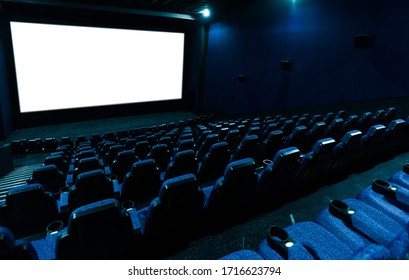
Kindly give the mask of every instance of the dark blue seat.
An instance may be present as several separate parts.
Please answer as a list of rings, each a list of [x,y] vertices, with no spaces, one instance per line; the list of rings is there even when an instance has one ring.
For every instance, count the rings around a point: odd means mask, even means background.
[[[111,178],[115,178],[112,176],[115,176],[118,181],[118,183],[122,183],[124,178],[127,173],[131,171],[133,164],[139,160],[137,156],[135,154],[133,150],[125,150],[118,153],[116,158],[112,163],[110,171],[111,171]]]
[[[246,158],[251,158],[255,159],[257,158],[257,154],[259,150],[259,137],[256,135],[247,135],[249,136],[245,136],[238,146],[236,150],[232,153],[231,161],[235,161]]]
[[[387,127],[384,134],[385,136],[385,144],[382,149],[383,153],[388,156],[391,156],[405,151],[405,147],[407,146],[407,139],[405,138],[406,122],[402,119],[397,119],[390,122]]]
[[[359,157],[360,161],[367,162],[372,162],[380,158],[380,153],[382,147],[383,147],[385,140],[384,133],[385,135],[386,127],[380,123],[379,125],[374,125],[369,128],[366,134],[363,135],[360,141],[360,149],[358,157]]]
[[[191,138],[187,139],[185,139],[180,141],[177,145],[174,151],[174,155],[175,154],[182,151],[189,150],[194,150],[195,148],[195,144],[193,139]]]
[[[65,175],[60,171],[58,169],[56,165],[44,165],[46,166],[39,167],[34,169],[31,179],[28,180],[29,183],[37,183],[41,184],[44,188],[44,190],[52,193],[55,195],[59,194],[62,188],[66,187],[66,182]]]
[[[134,202],[137,206],[142,204],[148,202],[158,195],[159,191],[162,181],[161,182],[160,172],[153,159],[146,159],[134,163],[132,167],[130,172],[125,175],[124,180],[122,184],[121,196],[121,200],[125,201],[129,200]]]
[[[304,126],[298,126],[296,127],[295,127],[292,133],[285,139],[284,144],[285,147],[289,147],[293,146],[297,147],[300,151],[305,152],[311,147],[307,147],[307,142],[306,144],[307,136],[307,128]]]
[[[363,135],[361,131],[357,130],[353,130],[346,133],[342,138],[340,142],[338,142],[333,151],[334,155],[334,159],[331,167],[332,171],[341,174],[349,170],[353,170],[354,166],[353,164],[355,159],[357,159],[360,151],[360,142]]]
[[[361,200],[377,209],[386,214],[391,218],[398,222],[403,226],[409,225],[409,190],[397,185],[393,185],[388,182],[381,180],[377,179],[372,182],[372,185],[366,188],[358,194],[357,199]]]
[[[136,143],[134,150],[135,155],[139,157],[138,158],[142,160],[145,159],[146,159],[146,157],[150,151],[151,149],[151,147],[147,141],[140,141]]]
[[[170,162],[164,175],[164,180],[170,179],[181,175],[190,174],[195,174],[196,176],[198,169],[198,161],[196,157],[195,152],[192,150],[185,150],[187,151],[182,151],[177,153],[171,162]]]
[[[266,139],[260,144],[260,146],[257,158],[260,161],[264,161],[262,160],[267,159],[271,160],[274,156],[276,152],[283,148],[284,138],[284,133],[280,130],[276,130],[271,132],[270,133]]]
[[[170,161],[170,152],[166,144],[158,144],[154,146],[153,146],[150,151],[146,158],[149,159],[154,159],[157,166],[161,172],[164,172],[168,165]]]
[[[259,251],[260,256],[265,259],[276,260],[334,260],[343,260],[350,259],[354,251],[333,234],[324,228],[317,224],[312,222],[301,222],[284,228],[274,226],[270,227],[266,239],[260,244]]]
[[[255,170],[256,165],[254,159],[250,158],[247,158],[232,162],[225,168],[224,175],[215,182],[214,186],[207,187],[203,189],[206,197],[205,204],[205,210],[214,212],[217,215],[222,214],[224,211],[236,213],[239,208],[241,210],[249,208],[255,197],[258,181],[258,176]]]
[[[284,132],[282,133],[286,136],[287,136],[292,132],[295,127],[295,122],[292,120],[286,120],[279,129]]]
[[[147,241],[163,248],[177,246],[181,244],[185,244],[197,233],[202,221],[201,217],[203,212],[204,195],[202,189],[198,187],[196,177],[192,174],[187,174],[163,182],[158,197],[153,200],[149,206],[138,211],[138,215],[141,226],[141,231],[143,238]]]
[[[390,183],[398,185],[407,189],[409,189],[409,163],[407,163],[403,166],[402,170],[392,175],[388,180]]]
[[[71,181],[68,180],[68,177],[66,181],[70,184],[75,183],[77,176],[82,173],[93,170],[102,170],[105,174],[105,170],[104,167],[96,156],[92,156],[94,157],[89,157],[80,159],[78,162],[77,166],[74,170]]]
[[[372,124],[372,122],[371,122],[373,114],[370,112],[366,112],[361,115],[361,116],[358,120],[356,124],[357,126],[355,129],[359,130],[365,133],[367,133],[366,132]]]
[[[207,134],[206,138],[204,140],[200,145],[198,148],[197,155],[197,157],[200,161],[205,156],[210,149],[211,146],[219,141],[219,139],[218,134]]]
[[[331,138],[326,138],[316,142],[316,143],[313,147],[311,152],[303,155],[300,165],[299,178],[304,184],[308,189],[314,185],[319,185],[319,182],[323,182],[326,178],[325,174],[328,170],[333,159],[333,150],[336,144],[335,140]]]
[[[313,125],[313,126],[307,133],[306,146],[306,150],[311,149],[315,143],[319,140],[326,138],[325,135],[326,130],[327,126],[326,123],[322,122],[318,122]]]
[[[343,128],[343,132],[344,134],[349,131],[353,130],[357,128],[357,123],[359,119],[359,116],[357,115],[351,115],[344,121]]]
[[[133,138],[131,138],[127,140],[124,145],[124,150],[133,150],[135,148],[137,141],[137,139]]]
[[[101,200],[109,198],[113,198],[114,194],[114,187],[112,181],[106,178],[104,171],[100,169],[80,173],[77,177],[74,186],[69,190],[68,197],[68,207],[70,212],[81,206]],[[62,195],[61,199],[64,199]]]
[[[409,245],[408,228],[401,225],[387,215],[367,204],[357,199],[347,199],[342,201],[338,200],[332,200],[329,207],[321,212],[316,218],[316,222],[336,236],[352,250],[355,251],[372,243],[381,245],[388,248],[393,258],[400,259],[406,258],[409,251]]]
[[[110,147],[109,148],[103,159],[104,165],[110,167],[112,163],[116,158],[119,152],[123,151],[124,150],[122,145],[114,145]]]
[[[204,157],[202,161],[199,166],[198,175],[197,175],[199,183],[210,182],[215,180],[221,177],[226,167],[230,160],[230,155],[228,145],[226,142],[219,142],[212,145],[208,153]]]
[[[38,260],[38,255],[31,243],[23,241],[16,241],[15,237],[11,231],[6,227],[0,226],[0,260]]]
[[[66,176],[69,170],[69,163],[65,160],[63,155],[49,155],[51,156],[47,156],[44,161],[44,165],[55,165],[59,171],[60,171]]]
[[[261,135],[260,137],[261,141],[264,141],[269,135],[272,131],[279,130],[279,128],[277,124],[275,123],[269,123],[266,127],[262,129]]]
[[[111,260],[116,259],[121,260],[130,258],[133,250],[134,240],[133,236],[134,232],[133,224],[129,213],[125,210],[121,209],[119,202],[114,199],[107,199],[82,206],[71,213],[67,227],[60,234],[56,242],[56,259],[67,260],[91,260],[102,259]]]
[[[42,185],[36,183],[15,187],[9,190],[6,196],[5,202],[0,207],[0,224],[10,229],[14,235],[18,239],[31,236],[45,232],[48,224],[59,219],[59,212],[56,200],[52,193],[45,191]]]
[[[344,120],[340,118],[337,118],[333,120],[330,125],[326,128],[325,137],[329,137],[335,139],[333,140],[339,141],[340,139],[344,134],[343,128]]]
[[[298,193],[291,186],[296,180],[295,174],[299,173],[300,162],[302,154],[297,147],[289,147],[278,151],[271,162],[264,168],[260,174],[258,186],[261,197],[263,199],[271,200],[273,198],[278,201],[270,202],[272,203],[283,202],[292,194]]]
[[[44,151],[48,152],[53,151],[59,146],[59,144],[56,138],[52,137],[49,137],[44,139],[43,146]]]
[[[223,141],[227,142],[229,146],[229,151],[234,151],[240,143],[241,139],[241,136],[239,130],[235,129],[230,129],[232,130],[229,130],[226,136]]]

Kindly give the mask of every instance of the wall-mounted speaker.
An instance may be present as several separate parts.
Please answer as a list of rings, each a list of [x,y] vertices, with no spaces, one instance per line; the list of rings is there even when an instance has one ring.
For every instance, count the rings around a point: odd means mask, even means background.
[[[240,83],[247,83],[248,81],[248,77],[245,75],[238,75],[238,79]]]
[[[354,47],[360,49],[368,49],[372,47],[373,43],[373,38],[371,34],[360,34],[354,36]]]
[[[293,66],[292,63],[292,61],[290,60],[282,60],[280,63],[281,70],[286,71],[291,71]]]

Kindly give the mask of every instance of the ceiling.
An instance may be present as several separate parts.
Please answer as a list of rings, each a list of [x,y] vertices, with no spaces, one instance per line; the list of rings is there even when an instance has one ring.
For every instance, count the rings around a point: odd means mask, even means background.
[[[73,2],[117,7],[138,9],[139,10],[144,10],[164,12],[169,13],[186,14],[195,17],[206,7],[210,9],[213,14],[219,16],[246,5],[261,1],[262,0],[64,0],[67,2]]]

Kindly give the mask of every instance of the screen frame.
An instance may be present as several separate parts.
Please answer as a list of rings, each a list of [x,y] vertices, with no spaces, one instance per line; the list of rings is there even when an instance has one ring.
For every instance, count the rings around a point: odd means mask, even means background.
[[[168,17],[155,17],[136,14],[131,10],[118,12],[106,9],[102,10],[78,7],[63,7],[35,6],[24,9],[12,6],[5,9],[7,13],[5,19],[7,51],[8,77],[13,115],[13,126],[18,129],[36,126],[103,118],[117,117],[130,115],[189,110],[192,109],[187,99],[191,99],[188,95],[193,91],[190,85],[192,80],[191,74],[192,63],[188,63],[190,57],[196,53],[190,47],[193,35],[198,26],[198,21]],[[78,108],[21,113],[19,104],[16,69],[15,65],[10,26],[10,21],[34,23],[78,26],[104,28],[110,28],[149,31],[184,33],[184,54],[182,82],[182,98],[175,100],[159,101]]]

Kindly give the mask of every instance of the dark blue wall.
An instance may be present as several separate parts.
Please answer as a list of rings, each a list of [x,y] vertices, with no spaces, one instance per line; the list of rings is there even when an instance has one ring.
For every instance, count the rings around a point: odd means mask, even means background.
[[[12,107],[11,105],[7,71],[5,51],[5,46],[3,40],[4,37],[3,34],[0,34],[0,140],[5,140],[12,131]],[[4,22],[0,20],[0,25],[1,33],[3,33],[5,29]]]
[[[355,0],[278,0],[274,1],[262,1],[210,25],[205,94],[205,105],[209,107],[229,113],[257,112],[262,111],[340,103],[405,96],[409,94],[409,16],[409,1]],[[371,33],[375,39],[371,49],[354,49],[354,35]],[[282,59],[291,59],[293,63],[293,70],[287,73],[279,68]],[[248,77],[247,83],[240,83],[237,76],[241,74]]]

